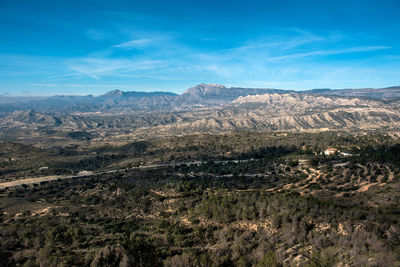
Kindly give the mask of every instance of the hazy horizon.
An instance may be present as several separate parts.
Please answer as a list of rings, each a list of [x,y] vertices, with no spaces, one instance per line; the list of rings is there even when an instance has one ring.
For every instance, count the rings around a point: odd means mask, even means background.
[[[201,84],[197,84],[190,87],[180,92],[169,91],[165,90],[164,91],[158,90],[130,90],[129,88],[123,89],[125,88],[116,88],[103,91],[105,92],[87,93],[81,93],[83,94],[76,93],[52,94],[51,92],[45,93],[40,94],[40,93],[36,94],[32,93],[28,94],[20,93],[22,94],[12,94],[7,92],[2,94],[0,92],[0,97],[18,98],[22,97],[31,98],[36,98],[58,96],[92,96],[97,97],[108,93],[112,91],[132,92],[143,93],[173,93],[177,95],[181,95],[188,89],[196,86]],[[265,88],[257,87],[259,88],[254,87],[250,88],[251,87],[228,86],[222,85],[228,88],[238,88],[261,89],[265,89],[295,91],[321,90],[323,89],[336,90],[346,90],[369,89],[383,89],[393,87],[400,87],[396,85],[379,88],[366,87],[362,88],[313,88],[297,89],[275,88]],[[222,84],[217,84],[220,85]]]

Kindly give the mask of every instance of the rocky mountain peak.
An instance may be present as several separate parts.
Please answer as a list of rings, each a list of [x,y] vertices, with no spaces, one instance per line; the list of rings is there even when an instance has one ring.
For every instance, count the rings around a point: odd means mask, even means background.
[[[206,84],[202,83],[188,89],[183,93],[186,94],[199,96],[203,96],[212,94],[216,94],[220,93],[221,90],[225,90],[229,89],[225,87],[225,86],[217,84]]]
[[[121,90],[117,89],[110,91],[104,94],[104,96],[121,96],[123,93]]]

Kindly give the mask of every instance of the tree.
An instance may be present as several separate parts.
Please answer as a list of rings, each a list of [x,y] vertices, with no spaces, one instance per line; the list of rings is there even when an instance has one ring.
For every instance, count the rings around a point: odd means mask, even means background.
[[[257,265],[257,267],[276,267],[281,266],[278,262],[278,261],[275,255],[272,251],[270,251],[266,253],[264,257]]]
[[[99,250],[96,254],[90,266],[92,267],[105,266],[109,267],[116,266],[114,267],[123,266],[129,266],[128,259],[123,250],[123,249],[119,248],[115,248],[108,246],[105,247],[100,249]]]
[[[161,266],[161,262],[157,247],[153,244],[152,240],[149,240],[144,236],[132,234],[124,237],[123,246],[129,259],[129,265],[142,267],[147,266]]]

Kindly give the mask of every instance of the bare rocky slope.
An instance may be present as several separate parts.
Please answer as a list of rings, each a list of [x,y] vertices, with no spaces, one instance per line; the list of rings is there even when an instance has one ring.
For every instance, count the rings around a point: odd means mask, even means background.
[[[298,93],[304,95],[327,95],[347,97],[359,97],[380,100],[391,101],[400,99],[400,87],[392,87],[377,89],[345,89],[341,90],[321,89],[316,89],[298,92],[291,90],[274,89],[227,87],[216,84],[200,84],[186,90],[183,94],[179,95],[171,92],[125,92],[118,90],[114,90],[99,96],[88,95],[84,96],[73,96],[65,95],[46,97],[14,97],[0,96],[0,116],[5,116],[12,112],[29,110],[58,116],[61,115],[69,115],[73,113],[99,112],[108,113],[124,113],[144,111],[162,111],[181,110],[190,108],[207,107],[225,105],[240,97],[245,97],[250,95],[273,94],[283,94]]]
[[[166,111],[186,109],[202,106],[212,106],[226,104],[240,96],[269,93],[270,92],[285,93],[285,90],[271,89],[237,88],[228,88],[222,85],[210,84],[200,84],[186,90],[183,94],[179,95],[169,92],[125,92],[118,90],[111,91],[103,95],[97,96],[90,95],[84,96],[70,96],[66,95],[47,97],[26,98],[8,97],[0,96],[0,116],[15,111],[28,110],[55,115],[67,115],[73,113],[98,112],[113,113],[121,113],[144,111]]]
[[[107,136],[111,138],[125,136],[129,137],[178,135],[202,132],[220,132],[245,129],[252,130],[285,131],[314,131],[337,130],[365,131],[376,130],[398,132],[400,128],[400,120],[399,99],[382,99],[324,94],[309,93],[270,89],[226,88],[221,85],[209,85],[202,84],[188,89],[183,95],[177,95],[159,92],[153,93],[145,93],[113,91],[100,97],[80,97],[86,101],[76,105],[74,97],[58,97],[68,99],[64,112],[53,112],[50,107],[47,111],[44,106],[40,109],[23,109],[5,113],[0,120],[0,138],[8,140],[44,135],[51,133],[64,133],[82,131],[89,133],[91,137]],[[24,107],[31,107],[25,103],[20,104]],[[75,103],[73,107],[67,104]],[[88,99],[95,99],[91,103]]]
[[[398,129],[400,125],[400,114],[397,101],[390,104],[368,99],[318,95],[307,95],[295,93],[284,94],[270,93],[268,94],[247,96],[238,98],[222,108],[198,110],[195,118],[188,118],[182,122],[178,122],[167,125],[157,126],[158,131],[173,132],[177,133],[189,131],[193,132],[235,130],[243,129],[262,130],[295,131],[330,130],[359,130]]]

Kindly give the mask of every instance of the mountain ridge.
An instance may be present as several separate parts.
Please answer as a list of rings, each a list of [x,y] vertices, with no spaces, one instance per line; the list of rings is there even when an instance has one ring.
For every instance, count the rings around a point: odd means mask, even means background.
[[[222,105],[194,106],[177,110],[157,110],[117,113],[93,112],[83,112],[57,116],[30,110],[26,111],[16,111],[0,119],[0,138],[12,139],[21,135],[28,136],[42,132],[65,133],[79,131],[89,132],[93,136],[106,136],[112,140],[138,138],[172,136],[199,133],[218,133],[241,130],[302,132],[307,131],[380,131],[400,133],[400,112],[398,108],[400,100],[388,102],[360,97],[345,97],[334,95],[291,93],[283,93],[272,92],[264,94],[241,96],[230,102]],[[163,103],[157,102],[158,107]]]
[[[6,104],[0,104],[0,125],[2,129],[26,127],[28,129],[54,127],[62,131],[88,129],[95,131],[99,129],[132,131],[139,132],[156,127],[156,131],[179,134],[183,132],[193,132],[213,130],[219,131],[245,129],[292,130],[297,131],[326,128],[333,129],[363,129],[383,127],[393,129],[399,128],[400,115],[398,108],[400,101],[400,86],[376,89],[353,89],[335,90],[322,88],[303,91],[277,89],[228,87],[216,84],[200,84],[188,89],[180,95],[167,92],[126,92],[116,89],[99,96],[60,96],[48,97],[41,100],[35,99],[31,101]]]

